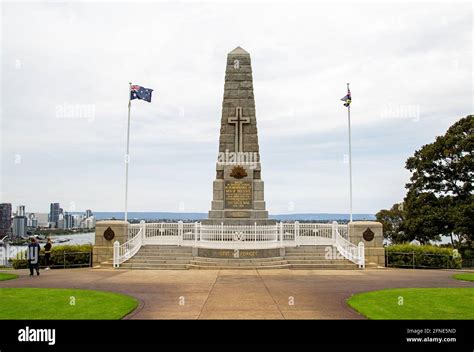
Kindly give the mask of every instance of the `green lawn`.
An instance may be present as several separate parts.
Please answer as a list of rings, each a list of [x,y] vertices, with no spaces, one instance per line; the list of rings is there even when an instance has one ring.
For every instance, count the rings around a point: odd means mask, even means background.
[[[100,291],[72,289],[32,288],[0,288],[0,319],[23,319],[27,320],[36,319],[105,319],[111,320],[120,319],[136,308],[138,302],[135,298],[117,293]]]
[[[370,319],[393,319],[397,320],[412,319],[474,319],[474,288],[405,288],[401,289],[390,289],[356,294],[349,298],[348,304],[353,308]],[[403,299],[403,304],[399,305],[401,298]]]
[[[0,273],[0,281],[15,279],[19,276],[14,274]]]
[[[474,273],[465,273],[461,274],[457,274],[452,277],[459,280],[468,281],[474,281]]]

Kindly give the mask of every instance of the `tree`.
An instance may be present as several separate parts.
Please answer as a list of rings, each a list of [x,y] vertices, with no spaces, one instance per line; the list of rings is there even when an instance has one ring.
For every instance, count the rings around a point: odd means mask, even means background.
[[[438,241],[441,239],[439,234],[443,232],[443,220],[438,207],[439,205],[438,200],[434,194],[430,193],[420,193],[410,190],[407,194],[404,201],[405,207],[405,219],[401,226],[401,228],[405,233],[409,241],[415,239],[419,241],[423,244],[428,244],[430,240]]]
[[[435,240],[441,235],[451,236],[453,244],[455,243],[453,236],[457,237],[457,243],[473,241],[474,225],[474,198],[473,191],[474,169],[474,115],[468,115],[451,126],[445,135],[437,137],[434,143],[425,145],[406,161],[406,167],[412,174],[410,181],[406,186],[408,190],[405,200],[406,220],[403,224],[403,228],[409,237],[414,237],[423,242],[431,239]]]
[[[379,211],[376,215],[377,221],[381,222],[383,226],[383,230],[384,238],[395,244],[410,241],[413,239],[408,237],[403,230],[402,226],[404,222],[405,218],[405,212],[403,207],[403,203],[395,203],[391,209],[383,209]]]

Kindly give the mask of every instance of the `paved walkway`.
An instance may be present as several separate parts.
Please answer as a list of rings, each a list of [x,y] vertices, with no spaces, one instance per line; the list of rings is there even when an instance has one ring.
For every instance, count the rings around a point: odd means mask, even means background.
[[[114,291],[131,295],[141,300],[138,309],[127,317],[131,319],[322,319],[363,319],[363,317],[348,307],[345,301],[354,293],[386,288],[409,287],[474,287],[474,283],[451,279],[454,271],[436,270],[390,269],[342,270],[202,270],[134,270],[90,269],[42,270],[40,277],[29,277],[27,271],[21,270],[14,272],[21,275],[19,279],[0,282],[0,287],[47,287],[92,289]]]

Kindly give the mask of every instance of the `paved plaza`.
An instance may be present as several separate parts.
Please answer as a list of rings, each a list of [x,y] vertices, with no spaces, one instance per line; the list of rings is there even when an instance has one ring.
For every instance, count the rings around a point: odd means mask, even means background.
[[[0,287],[37,287],[90,289],[120,292],[137,298],[140,302],[139,307],[125,319],[365,319],[346,305],[346,299],[355,293],[386,288],[445,287],[474,287],[474,283],[455,280],[450,277],[457,271],[443,270],[380,269],[352,270],[153,270],[134,270],[92,269],[88,268],[42,271],[40,276],[29,277],[27,270],[17,270],[18,279],[0,282]]]

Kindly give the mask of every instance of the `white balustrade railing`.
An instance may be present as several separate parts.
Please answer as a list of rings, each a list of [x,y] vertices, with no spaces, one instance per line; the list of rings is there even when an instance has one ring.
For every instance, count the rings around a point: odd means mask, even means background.
[[[120,264],[121,264],[134,256],[139,250],[144,243],[145,223],[144,221],[140,222],[141,227],[137,233],[127,241],[121,244],[117,241],[114,242],[113,253],[113,267],[118,268]],[[129,229],[130,232],[130,226]]]
[[[195,223],[183,223],[183,241],[194,241],[195,233]]]
[[[142,245],[173,245],[206,248],[237,249],[258,249],[292,247],[304,245],[334,245],[343,256],[364,268],[364,253],[363,242],[357,246],[349,242],[348,225],[340,225],[335,222],[331,224],[311,223],[301,223],[297,221],[293,223],[278,223],[274,225],[227,225],[223,224],[209,225],[204,225],[198,222],[192,223],[175,222],[149,223],[143,221],[139,224],[129,224],[128,241],[120,245],[117,241],[114,245],[114,267],[118,267],[122,263],[135,255]]]
[[[295,230],[295,240],[298,246],[301,245],[331,245],[333,242],[333,224],[309,223],[301,223],[295,222],[294,226]]]
[[[204,225],[198,224],[198,242],[200,247],[215,248],[251,248],[253,249],[279,247],[279,238],[278,225],[226,225],[222,224],[218,225]]]
[[[336,226],[336,228],[341,237],[347,240],[349,240],[348,227],[348,225],[341,225],[336,223],[338,222],[333,222],[333,226]]]
[[[140,230],[142,226],[140,222],[139,224],[129,224],[128,227],[128,240],[132,239]]]
[[[213,225],[204,225],[200,223],[185,223],[181,221],[176,223],[149,223],[145,224],[144,244],[183,245],[187,245],[199,247],[218,248],[226,247],[231,248],[266,247],[287,247],[305,245],[330,245],[334,244],[334,224],[306,223],[284,223],[280,222],[275,225],[226,225],[222,223]],[[337,225],[337,229],[343,238],[347,239],[347,225]],[[131,225],[129,238],[133,237],[138,229],[137,225]]]
[[[341,255],[359,266],[359,268],[365,268],[365,252],[364,243],[360,242],[356,245],[350,242],[339,233],[339,227],[335,221],[333,225],[334,240],[335,246]]]

